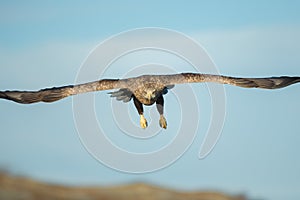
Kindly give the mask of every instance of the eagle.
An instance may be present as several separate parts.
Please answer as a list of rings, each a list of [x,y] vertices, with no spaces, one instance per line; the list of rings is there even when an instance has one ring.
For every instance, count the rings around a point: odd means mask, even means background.
[[[159,122],[160,127],[167,129],[167,122],[164,116],[164,100],[163,95],[167,94],[169,89],[173,88],[175,84],[196,83],[213,82],[223,84],[228,84],[241,87],[248,88],[278,89],[300,82],[300,77],[281,76],[279,77],[253,78],[244,78],[219,75],[196,73],[180,73],[178,74],[154,75],[143,75],[135,77],[122,79],[103,79],[96,81],[76,85],[72,85],[42,89],[37,91],[0,91],[0,98],[9,100],[23,104],[29,104],[39,102],[53,102],[69,96],[90,92],[116,89],[112,92],[109,92],[110,96],[115,98],[119,101],[128,102],[132,99],[139,115],[140,115],[140,124],[141,128],[147,128],[147,121],[144,116],[143,111],[143,105],[149,106],[155,103],[159,114],[160,115]]]

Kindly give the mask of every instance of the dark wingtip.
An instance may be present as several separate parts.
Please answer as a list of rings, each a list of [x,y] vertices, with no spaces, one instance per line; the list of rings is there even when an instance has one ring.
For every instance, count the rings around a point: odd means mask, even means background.
[[[0,98],[13,101],[19,103],[21,103],[17,100],[19,99],[16,99],[8,95],[7,96],[7,92],[11,92],[9,91],[0,91]]]
[[[21,94],[20,93],[22,92],[14,91],[0,91],[0,98],[5,99],[19,103],[25,104],[34,103],[37,101],[24,101],[24,99],[23,99]]]
[[[6,96],[5,92],[0,91],[0,98],[7,99],[7,94]]]
[[[287,87],[287,86],[298,83],[300,82],[300,77],[293,77],[284,76],[277,78],[277,79],[281,79],[282,81],[277,83],[277,85],[275,80],[275,83],[274,89],[279,88]],[[275,79],[276,81],[276,78],[274,78]]]

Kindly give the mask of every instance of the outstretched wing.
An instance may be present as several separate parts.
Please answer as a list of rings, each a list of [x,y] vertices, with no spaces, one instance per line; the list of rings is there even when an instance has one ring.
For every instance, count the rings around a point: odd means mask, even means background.
[[[176,84],[190,83],[205,82],[214,82],[223,84],[227,84],[248,88],[254,88],[275,89],[282,88],[290,85],[293,84],[300,82],[300,77],[293,77],[285,76],[277,77],[255,78],[242,78],[225,76],[217,75],[204,74],[190,73],[181,73],[183,74],[165,75],[161,75],[161,79],[162,77],[165,81],[163,82],[167,85]]]
[[[37,91],[0,91],[0,98],[11,100],[19,103],[26,104],[34,103],[39,102],[51,102],[56,101],[69,96],[78,94],[83,93],[95,91],[106,90],[118,88],[124,86],[124,82],[117,79],[103,79],[103,80],[77,85],[71,85],[67,86],[59,87],[48,88]]]

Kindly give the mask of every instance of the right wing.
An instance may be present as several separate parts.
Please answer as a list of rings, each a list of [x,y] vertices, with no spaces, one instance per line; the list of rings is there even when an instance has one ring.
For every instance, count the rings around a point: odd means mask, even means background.
[[[294,84],[300,82],[300,77],[292,77],[286,76],[276,77],[254,78],[246,78],[234,77],[218,75],[205,74],[191,73],[182,73],[180,74],[166,75],[162,75],[160,78],[166,80],[163,82],[167,85],[190,83],[207,82],[213,82],[223,84],[228,84],[241,87],[248,88],[255,88],[272,89],[276,89],[286,87],[292,84]]]

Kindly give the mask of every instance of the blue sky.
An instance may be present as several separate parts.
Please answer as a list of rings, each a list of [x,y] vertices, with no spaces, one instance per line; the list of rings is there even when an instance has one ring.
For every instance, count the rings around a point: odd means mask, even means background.
[[[0,1],[0,90],[13,89],[31,90],[73,83],[81,65],[95,46],[110,36],[129,29],[147,27],[160,27],[179,31],[191,37],[204,47],[222,74],[251,77],[256,76],[287,75],[300,76],[299,62],[300,42],[300,18],[298,1],[191,1],[187,2],[165,1],[154,1],[143,3],[137,1],[109,2],[64,1],[63,3],[52,1],[43,2],[33,1],[20,2],[10,1]],[[299,84],[280,90],[273,91],[259,90],[247,90],[226,85],[226,117],[222,135],[212,153],[202,161],[198,159],[197,154],[209,122],[209,95],[204,85],[193,85],[193,89],[199,92],[198,100],[201,113],[200,128],[194,142],[185,154],[171,166],[156,172],[137,175],[124,173],[113,170],[101,164],[88,153],[80,142],[73,118],[72,97],[52,104],[20,105],[6,101],[0,101],[1,145],[0,163],[2,167],[18,174],[27,175],[40,180],[71,184],[93,184],[108,185],[139,181],[143,181],[181,189],[213,189],[235,193],[244,192],[250,196],[271,199],[300,199],[300,160],[298,155],[300,138],[299,111]],[[172,94],[166,101],[166,111],[170,122],[169,127],[172,131],[171,121],[176,122],[178,113],[172,111]],[[98,98],[109,103],[108,95],[103,93]],[[172,133],[168,131],[162,140],[167,140]],[[182,71],[187,71],[188,67],[182,66]],[[114,131],[116,124],[109,124]],[[178,61],[178,66],[185,63]],[[126,148],[127,142],[121,144]],[[123,64],[132,63],[127,60]]]

